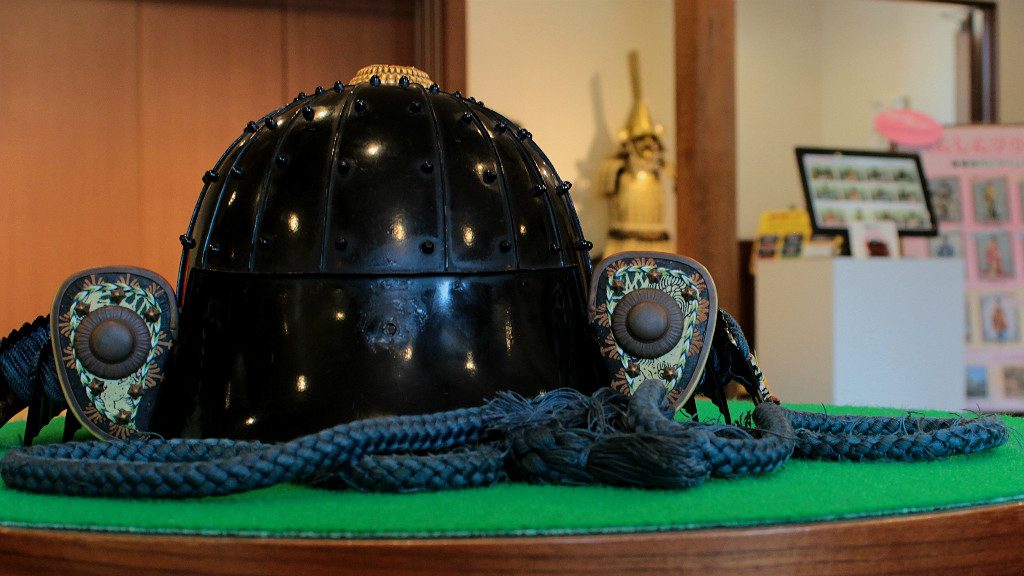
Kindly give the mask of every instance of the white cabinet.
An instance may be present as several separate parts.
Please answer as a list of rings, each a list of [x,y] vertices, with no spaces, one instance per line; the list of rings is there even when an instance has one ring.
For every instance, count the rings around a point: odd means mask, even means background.
[[[756,283],[756,348],[761,366],[774,393],[786,402],[926,408],[956,410],[968,407],[965,397],[965,323],[963,261],[958,259],[924,259],[918,260],[837,258],[759,262]]]

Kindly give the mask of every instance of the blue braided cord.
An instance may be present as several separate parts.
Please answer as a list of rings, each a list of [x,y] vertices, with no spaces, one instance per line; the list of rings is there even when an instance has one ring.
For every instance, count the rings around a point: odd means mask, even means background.
[[[827,460],[917,461],[938,459],[960,454],[967,454],[986,450],[1004,444],[1010,431],[997,416],[974,418],[929,418],[913,417],[891,418],[874,418],[843,416],[831,417],[820,414],[790,411],[789,416],[798,439],[795,455],[801,458]]]
[[[79,442],[10,450],[0,464],[0,474],[8,486],[36,492],[96,496],[175,498],[221,495],[247,491],[284,482],[314,483],[326,472],[338,469],[365,455],[442,450],[479,441],[486,428],[486,414],[482,408],[473,408],[433,415],[381,418],[344,424],[282,444],[267,445],[256,442],[221,440],[135,440],[120,442]]]
[[[40,356],[38,372],[38,378],[41,382],[44,394],[57,406],[58,410],[66,409],[66,400],[63,394],[61,384],[58,375],[52,348],[48,342]]]
[[[39,376],[42,353],[50,344],[48,323],[46,317],[39,317],[31,324],[27,324],[0,341],[0,375],[19,399],[27,404],[31,401],[37,376]],[[52,352],[49,357],[52,368]],[[55,374],[51,367],[50,373]],[[58,396],[61,396],[57,387]]]
[[[392,417],[349,423],[278,445],[226,440],[175,440],[73,443],[11,450],[0,463],[0,475],[10,487],[38,492],[96,496],[176,498],[230,494],[288,481],[365,490],[405,492],[484,486],[508,479],[538,483],[579,484],[597,483],[658,488],[694,487],[708,478],[767,473],[781,466],[790,457],[863,460],[925,460],[984,450],[1004,443],[1008,432],[1000,419],[838,418],[790,411],[772,403],[759,404],[749,417],[758,429],[676,422],[665,415],[665,387],[655,380],[643,383],[630,398],[606,388],[589,397],[572,390],[558,390],[529,401],[508,393],[482,407],[423,416]]]

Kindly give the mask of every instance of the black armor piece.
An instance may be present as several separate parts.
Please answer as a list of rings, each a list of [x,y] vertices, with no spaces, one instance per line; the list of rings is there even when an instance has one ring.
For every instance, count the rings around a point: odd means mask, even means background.
[[[160,388],[157,433],[280,440],[358,418],[437,411],[476,404],[504,389],[528,395],[565,385],[589,392],[607,382],[595,343],[587,337],[586,293],[590,270],[588,251],[568,190],[529,133],[477,102],[413,82],[390,84],[370,81],[305,95],[246,128],[209,173],[186,235],[178,286],[182,312],[173,370],[175,385]]]

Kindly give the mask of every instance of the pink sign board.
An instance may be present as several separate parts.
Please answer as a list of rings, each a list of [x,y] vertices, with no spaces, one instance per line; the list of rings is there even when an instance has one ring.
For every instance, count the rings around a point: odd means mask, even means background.
[[[896,109],[882,112],[876,116],[874,123],[875,130],[890,141],[902,146],[918,147],[929,146],[941,139],[943,131],[942,126],[930,116],[921,112],[908,109]]]

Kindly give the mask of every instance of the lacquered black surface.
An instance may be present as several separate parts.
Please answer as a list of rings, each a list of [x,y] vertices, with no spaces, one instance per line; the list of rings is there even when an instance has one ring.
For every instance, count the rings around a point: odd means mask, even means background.
[[[584,238],[557,173],[526,131],[484,106],[455,94],[428,90],[418,84],[373,86],[365,83],[310,95],[247,125],[243,134],[212,169],[186,237],[183,277],[193,268],[245,272],[378,274],[440,272],[479,272],[580,266],[585,274],[589,260],[579,247]]]
[[[436,135],[429,109],[414,111],[412,104],[426,97],[418,85],[405,89],[397,87],[378,87],[362,84],[350,89],[352,99],[367,103],[361,111],[350,105],[341,124],[334,178],[326,212],[329,232],[324,254],[324,270],[343,273],[387,273],[442,272],[445,268],[444,231],[444,196],[441,182],[442,160],[436,146]],[[428,254],[420,249],[424,242],[431,242],[437,248]],[[428,162],[432,170],[424,171],[423,164]],[[337,240],[345,240],[340,247]]]
[[[418,414],[478,404],[504,389],[529,396],[565,385],[589,392],[606,383],[595,344],[586,334],[584,301],[579,297],[584,282],[574,267],[542,271],[471,275],[425,275],[388,277],[233,273],[197,270],[191,274],[175,361],[174,385],[160,388],[157,431],[170,437],[178,435],[283,440],[354,419],[393,414]]]
[[[416,84],[382,85],[362,83],[300,94],[294,102],[252,122],[204,178],[204,187],[183,243],[184,253],[179,277],[182,329],[168,386],[161,387],[160,433],[242,438],[284,439],[350,420],[384,414],[416,414],[476,404],[504,389],[529,395],[562,385],[591,390],[605,382],[595,345],[587,336],[586,294],[589,264],[581,229],[563,183],[530,134],[477,101]]]

